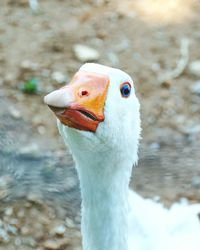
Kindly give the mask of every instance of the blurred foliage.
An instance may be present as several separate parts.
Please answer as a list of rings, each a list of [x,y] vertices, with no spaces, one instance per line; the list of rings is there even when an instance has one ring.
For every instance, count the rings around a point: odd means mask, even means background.
[[[30,94],[39,94],[38,84],[39,85],[38,79],[34,78],[32,78],[21,85],[20,88],[23,92]]]

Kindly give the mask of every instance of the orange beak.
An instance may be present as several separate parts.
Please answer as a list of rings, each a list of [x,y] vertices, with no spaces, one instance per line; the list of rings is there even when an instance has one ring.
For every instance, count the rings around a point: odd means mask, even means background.
[[[78,71],[73,78],[70,84],[58,90],[52,92],[44,97],[44,101],[50,108],[54,112],[56,116],[64,125],[81,130],[95,132],[100,122],[104,121],[104,107],[108,88],[109,84],[109,78],[104,75],[82,71]]]

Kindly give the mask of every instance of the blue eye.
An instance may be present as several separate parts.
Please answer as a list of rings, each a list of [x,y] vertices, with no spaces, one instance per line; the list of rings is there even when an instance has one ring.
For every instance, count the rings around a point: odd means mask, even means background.
[[[130,83],[126,82],[122,84],[120,89],[121,93],[122,96],[127,98],[127,96],[128,98],[131,92],[131,87]]]

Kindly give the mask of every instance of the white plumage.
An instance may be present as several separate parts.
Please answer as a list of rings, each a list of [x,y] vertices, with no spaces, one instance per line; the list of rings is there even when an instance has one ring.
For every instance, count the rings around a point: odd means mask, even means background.
[[[76,163],[76,167],[79,175],[82,198],[82,224],[83,250],[196,250],[200,249],[200,226],[197,215],[200,211],[200,204],[192,205],[174,204],[170,209],[164,208],[162,204],[157,203],[149,199],[145,199],[128,189],[129,181],[131,174],[132,166],[137,163],[137,158],[138,144],[140,136],[140,121],[139,102],[135,95],[134,86],[131,77],[124,72],[120,70],[96,64],[84,64],[79,71],[93,72],[99,74],[106,75],[110,80],[104,108],[104,112],[105,120],[99,124],[95,133],[67,127],[58,120],[58,127],[61,135],[70,149]],[[132,87],[131,93],[128,98],[123,98],[120,92],[120,87],[123,82],[129,82]],[[51,93],[46,99],[46,104],[55,106],[56,99],[60,94]]]

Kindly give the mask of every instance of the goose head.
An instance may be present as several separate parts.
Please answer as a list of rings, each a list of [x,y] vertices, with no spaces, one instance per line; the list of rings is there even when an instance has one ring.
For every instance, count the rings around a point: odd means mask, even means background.
[[[45,96],[44,101],[54,113],[57,118],[59,130],[66,143],[70,146],[73,154],[78,147],[78,151],[90,151],[99,153],[103,151],[115,150],[115,153],[122,152],[131,153],[127,157],[131,157],[134,164],[137,160],[137,149],[140,133],[140,114],[139,110],[140,106],[137,98],[135,94],[135,90],[132,78],[126,73],[118,69],[105,66],[93,63],[85,63],[74,76],[69,84],[58,90],[56,90]]]

